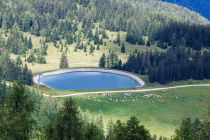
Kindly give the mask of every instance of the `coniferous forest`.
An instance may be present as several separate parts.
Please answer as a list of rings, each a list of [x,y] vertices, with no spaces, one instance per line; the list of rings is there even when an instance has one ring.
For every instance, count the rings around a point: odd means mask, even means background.
[[[210,65],[210,53],[207,51],[202,52],[196,51],[192,51],[191,49],[181,48],[180,47],[173,49],[169,49],[165,52],[160,52],[162,53],[157,52],[133,53],[129,55],[128,61],[124,64],[122,64],[121,59],[118,63],[116,60],[114,65],[110,65],[112,69],[113,68],[133,72],[142,75],[148,75],[150,83],[151,82],[158,82],[162,84],[165,84],[173,81],[177,81],[193,79],[197,80],[210,79],[210,71],[209,73]],[[102,65],[99,65],[105,67],[108,65],[106,64]],[[104,57],[103,55],[102,58]]]
[[[135,5],[129,2],[125,1],[120,1],[110,0],[100,1],[102,0],[94,1],[89,0],[83,1],[78,0],[74,0],[51,1],[38,0],[32,1],[24,1],[13,0],[12,2],[8,1],[1,2],[0,23],[0,27],[7,29],[12,29],[14,25],[18,27],[20,31],[29,32],[34,35],[40,36],[45,36],[47,41],[57,43],[55,42],[59,40],[65,38],[69,44],[76,39],[74,33],[77,29],[77,24],[81,21],[86,36],[89,36],[90,29],[92,28],[97,21],[100,21],[100,27],[114,31],[127,31],[127,41],[133,43],[141,43],[141,37],[147,35],[152,39],[152,36],[162,27],[164,27],[170,23],[170,21],[181,21],[187,22],[193,24],[206,24],[209,22],[197,14],[188,10],[181,8],[177,6],[164,3],[157,2],[152,0],[148,2],[142,0],[140,4]],[[163,8],[165,12],[160,12]],[[147,9],[151,9],[148,11]],[[109,9],[108,11],[105,9]]]

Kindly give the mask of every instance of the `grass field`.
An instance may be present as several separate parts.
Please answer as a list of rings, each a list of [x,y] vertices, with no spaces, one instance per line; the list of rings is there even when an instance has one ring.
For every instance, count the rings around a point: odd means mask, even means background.
[[[106,126],[111,119],[114,123],[117,119],[126,120],[131,116],[135,115],[140,119],[141,123],[147,127],[151,132],[153,134],[161,135],[169,137],[173,135],[174,131],[180,124],[182,119],[186,117],[190,117],[194,118],[199,117],[207,117],[207,111],[210,104],[210,87],[190,87],[192,88],[187,88],[161,91],[155,92],[124,94],[100,95],[93,95],[73,97],[78,104],[84,112],[88,110],[91,115],[99,116],[102,115]]]
[[[121,32],[121,42],[124,42],[126,46],[126,54],[121,54],[120,51],[120,46],[117,44],[112,43],[114,42],[114,41],[117,37],[117,33],[115,32],[106,31],[109,38],[110,39],[104,39],[104,42],[106,42],[106,46],[102,45],[100,46],[100,50],[95,50],[94,53],[90,54],[89,51],[89,45],[86,53],[84,50],[77,50],[77,52],[73,51],[75,50],[75,45],[77,44],[68,45],[68,50],[67,54],[69,62],[69,66],[72,68],[79,67],[98,67],[99,60],[103,53],[104,53],[108,54],[109,50],[114,50],[116,54],[117,53],[119,58],[124,62],[126,61],[129,54],[135,50],[142,51],[152,50],[153,51],[158,50],[156,51],[161,51],[161,49],[157,47],[156,48],[156,44],[152,45],[153,46],[148,47],[144,45],[133,45],[126,42],[125,41],[125,36],[126,36],[125,32]],[[37,73],[55,70],[59,69],[60,58],[62,53],[61,51],[60,53],[60,48],[56,48],[52,43],[48,43],[48,52],[47,50],[48,55],[46,57],[47,64],[27,63],[26,61],[26,63],[33,73]],[[44,38],[31,35],[28,33],[24,33],[24,36],[31,37],[33,45],[33,48],[40,48],[41,46],[40,41]],[[16,54],[15,56],[13,53],[12,58],[16,59]],[[25,57],[22,57],[23,62],[25,61]],[[86,39],[82,41],[86,42]]]

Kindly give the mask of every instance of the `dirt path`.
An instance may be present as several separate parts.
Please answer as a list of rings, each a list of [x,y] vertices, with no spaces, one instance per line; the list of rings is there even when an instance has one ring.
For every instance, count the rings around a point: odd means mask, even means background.
[[[83,92],[71,94],[65,95],[58,95],[52,96],[45,94],[42,95],[46,97],[59,98],[70,97],[74,96],[87,95],[96,94],[111,93],[134,93],[143,92],[158,91],[164,90],[175,89],[181,88],[192,87],[210,87],[210,84],[197,84],[195,85],[189,85],[175,86],[171,87],[155,88],[146,89],[130,90],[125,90],[113,91],[109,90],[111,91],[106,91],[90,92]]]

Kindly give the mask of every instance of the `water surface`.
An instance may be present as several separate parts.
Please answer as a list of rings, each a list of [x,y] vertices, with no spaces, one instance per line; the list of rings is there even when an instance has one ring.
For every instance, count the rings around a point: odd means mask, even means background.
[[[90,90],[109,89],[113,89],[126,88],[137,87],[141,86],[137,81],[127,76],[116,74],[104,72],[96,72],[87,71],[83,72],[72,72],[54,75],[46,76],[40,78],[40,83],[47,86],[48,87],[59,90]]]

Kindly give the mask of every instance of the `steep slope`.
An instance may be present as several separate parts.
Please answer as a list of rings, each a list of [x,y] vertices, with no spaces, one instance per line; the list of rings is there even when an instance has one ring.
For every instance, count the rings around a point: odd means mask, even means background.
[[[142,38],[147,35],[148,39],[154,41],[154,37],[158,31],[173,21],[174,22],[190,24],[205,24],[209,22],[207,20],[195,12],[177,5],[156,0],[84,0],[32,0],[8,0],[8,2],[0,0],[1,4],[0,9],[4,6],[4,10],[0,10],[0,27],[7,30],[16,29],[21,31],[30,33],[36,36],[46,37],[46,42],[52,42],[57,48],[57,43],[63,39],[65,39],[67,44],[81,43],[83,39],[88,39],[94,42],[95,45],[103,44],[103,39],[98,36],[100,31],[96,30],[96,23],[102,29],[116,32],[121,31],[127,32],[126,41],[133,44],[138,43],[140,45],[145,43]]]
[[[210,1],[208,0],[162,0],[162,1],[175,3],[182,6],[186,7],[199,13],[203,16],[207,18],[209,21],[210,19]]]
[[[195,12],[194,10],[186,8],[182,6],[168,2],[166,1],[179,1],[179,0],[126,0],[133,3],[136,5],[142,5],[140,6],[147,9],[151,12],[153,12],[160,13],[166,17],[172,17],[177,20],[177,19],[183,21],[188,21],[191,23],[195,23],[199,24],[202,23],[206,23],[207,21],[207,19],[206,18],[201,16],[201,14]],[[184,1],[185,0],[181,0],[180,1]],[[193,0],[188,0],[191,1]]]

